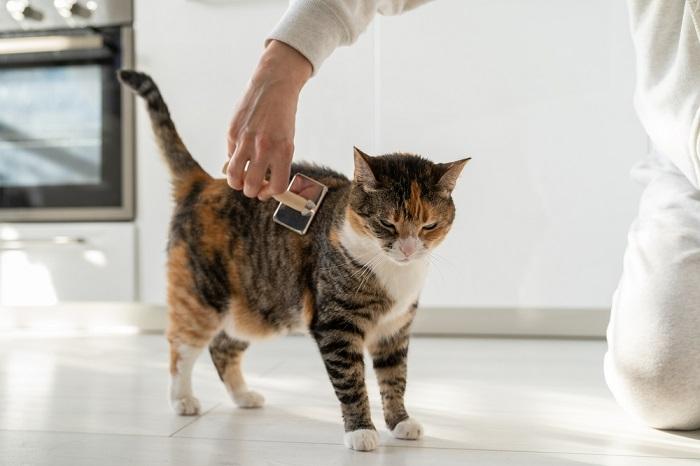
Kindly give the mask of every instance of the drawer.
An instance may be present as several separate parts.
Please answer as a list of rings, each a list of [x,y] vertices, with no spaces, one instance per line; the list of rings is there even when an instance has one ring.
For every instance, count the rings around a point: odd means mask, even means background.
[[[63,302],[90,301],[132,301],[136,299],[135,280],[135,226],[129,223],[24,224],[17,223],[0,224],[0,305],[14,306],[29,305],[48,305]]]

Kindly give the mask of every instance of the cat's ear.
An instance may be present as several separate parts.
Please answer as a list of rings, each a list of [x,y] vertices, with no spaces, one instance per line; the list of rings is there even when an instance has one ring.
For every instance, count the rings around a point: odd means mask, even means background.
[[[363,187],[371,190],[375,188],[377,181],[370,165],[371,157],[356,147],[354,147],[354,180]]]
[[[448,195],[452,192],[461,173],[464,167],[471,159],[470,157],[450,163],[439,164],[444,171],[437,184],[438,188],[443,192]]]

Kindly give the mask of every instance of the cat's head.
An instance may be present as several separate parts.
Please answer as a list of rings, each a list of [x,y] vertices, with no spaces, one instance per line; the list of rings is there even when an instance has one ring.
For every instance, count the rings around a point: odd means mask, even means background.
[[[382,250],[393,261],[402,264],[424,257],[445,238],[454,220],[455,210],[451,195],[457,180],[468,158],[449,163],[434,163],[417,155],[403,154],[394,154],[372,157],[355,148],[354,152],[355,168],[347,217],[349,227]]]

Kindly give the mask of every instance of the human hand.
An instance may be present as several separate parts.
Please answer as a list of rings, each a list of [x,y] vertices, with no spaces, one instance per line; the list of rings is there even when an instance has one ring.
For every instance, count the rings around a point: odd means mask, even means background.
[[[247,197],[257,197],[262,200],[269,199],[272,195],[282,193],[287,188],[294,148],[295,119],[299,95],[303,86],[312,74],[312,66],[306,58],[293,48],[281,42],[273,40],[266,48],[242,98],[238,104],[229,128],[228,139],[228,166],[226,170],[228,184],[234,189],[243,191]],[[266,178],[269,169],[269,182]]]

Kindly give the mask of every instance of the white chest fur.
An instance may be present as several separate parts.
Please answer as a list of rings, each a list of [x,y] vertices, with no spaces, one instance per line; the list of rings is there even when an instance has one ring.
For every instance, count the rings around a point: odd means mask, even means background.
[[[405,264],[399,264],[386,256],[377,242],[365,236],[360,235],[346,222],[341,232],[341,243],[356,261],[364,264],[369,263],[375,275],[394,303],[390,311],[383,316],[378,323],[378,327],[387,327],[382,333],[390,332],[393,327],[391,322],[403,321],[402,317],[410,310],[412,304],[417,301],[427,275],[429,262],[427,258],[418,259]]]

